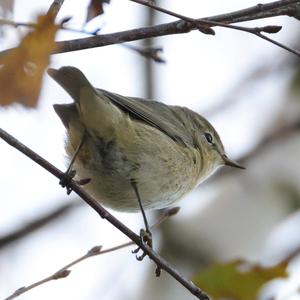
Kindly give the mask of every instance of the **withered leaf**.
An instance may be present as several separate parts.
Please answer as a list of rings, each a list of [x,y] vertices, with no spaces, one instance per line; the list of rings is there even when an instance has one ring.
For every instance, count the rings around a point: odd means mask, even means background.
[[[43,74],[45,69],[49,65],[50,54],[54,51],[55,47],[54,38],[59,26],[55,25],[54,22],[53,17],[49,15],[40,15],[38,19],[36,27],[23,38],[18,47],[10,51],[6,54],[0,57],[0,105],[8,105],[12,103],[17,102],[29,107],[34,107],[37,103],[40,91]]]

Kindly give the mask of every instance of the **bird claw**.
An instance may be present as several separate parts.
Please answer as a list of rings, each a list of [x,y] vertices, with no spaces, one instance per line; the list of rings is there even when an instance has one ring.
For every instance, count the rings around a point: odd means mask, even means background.
[[[76,173],[76,171],[74,170],[72,170],[69,172],[64,173],[62,177],[59,182],[59,183],[64,189],[65,187],[67,191],[67,195],[68,195],[72,192],[72,188],[69,185],[71,180],[75,177]]]
[[[72,192],[72,188],[70,186],[70,181],[74,178],[76,174],[76,170],[72,170],[70,171],[68,173],[68,171],[64,173],[62,177],[59,182],[60,185],[67,190],[67,195],[68,195]],[[88,184],[91,180],[91,178],[83,178],[85,179],[81,179],[75,182],[79,183],[78,184],[82,186]]]
[[[140,237],[142,242],[147,245],[152,249],[153,244],[152,237],[152,233],[149,231],[142,229],[141,229],[140,233]]]
[[[153,245],[152,237],[152,233],[143,229],[141,229],[140,232],[140,236],[141,242],[145,245],[146,245],[152,249]],[[141,249],[141,247],[139,247],[132,251],[133,254],[136,254],[136,258],[138,261],[142,261],[147,254],[144,251],[141,255],[137,255],[137,254]]]

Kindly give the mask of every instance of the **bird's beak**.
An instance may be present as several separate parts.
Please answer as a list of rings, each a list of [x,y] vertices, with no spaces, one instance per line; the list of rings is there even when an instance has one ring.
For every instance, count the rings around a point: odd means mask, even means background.
[[[226,154],[223,154],[222,157],[223,160],[225,165],[241,169],[246,169],[246,168],[237,163],[232,160],[228,158]]]

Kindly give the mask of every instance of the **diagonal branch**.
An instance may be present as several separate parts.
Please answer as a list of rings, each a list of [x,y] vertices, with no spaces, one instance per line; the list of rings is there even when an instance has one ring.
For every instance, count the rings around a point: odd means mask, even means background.
[[[197,298],[203,300],[209,300],[208,296],[199,288],[181,274],[151,248],[142,242],[139,236],[136,234],[111,214],[97,201],[92,197],[78,184],[74,181],[70,180],[67,185],[90,206],[98,213],[100,217],[105,219],[129,238],[137,245],[148,255],[150,259],[154,261],[157,266],[157,270],[164,270],[180,283]],[[38,164],[60,180],[64,178],[64,173],[58,169],[36,153],[9,134],[0,128],[0,137],[10,145],[18,150]]]
[[[123,248],[134,245],[134,241],[130,241],[107,249],[102,250],[102,246],[95,246],[90,249],[87,253],[69,263],[51,275],[46,277],[27,286],[22,287],[18,289],[12,294],[3,300],[11,300],[35,288],[53,280],[61,279],[67,277],[71,272],[70,268],[87,259],[96,256],[116,251]],[[174,215],[179,211],[179,207],[175,207],[170,209],[165,209],[156,221],[151,227],[152,228],[159,226],[165,220]]]
[[[79,202],[73,201],[62,205],[56,208],[52,211],[48,212],[41,216],[40,216],[33,220],[19,227],[8,234],[1,236],[0,234],[0,249],[5,247],[9,245],[14,242],[26,237],[30,234],[34,232],[53,221],[60,217],[65,216],[65,214],[70,212],[73,209],[79,206]]]

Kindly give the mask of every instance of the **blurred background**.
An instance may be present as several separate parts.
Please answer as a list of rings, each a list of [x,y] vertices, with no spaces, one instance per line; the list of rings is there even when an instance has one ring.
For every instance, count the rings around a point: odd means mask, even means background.
[[[247,33],[217,27],[215,36],[204,35],[198,31],[131,43],[139,47],[152,45],[163,48],[162,56],[167,63],[156,63],[121,45],[110,46],[55,55],[51,56],[51,66],[56,68],[70,64],[81,69],[95,86],[124,95],[151,98],[170,104],[187,106],[208,118],[220,134],[229,156],[247,167],[245,171],[225,167],[221,169],[179,203],[181,211],[154,231],[154,247],[173,265],[189,278],[196,276],[204,268],[214,262],[227,261],[241,258],[254,263],[273,265],[295,252],[288,265],[288,278],[277,280],[263,289],[259,297],[266,299],[299,299],[300,277],[300,262],[297,255],[300,247],[299,227],[300,223],[300,143],[299,58],[265,41]],[[54,177],[0,139],[0,204],[0,299],[5,298],[18,288],[30,284],[51,274],[97,245],[107,248],[126,242],[127,238],[96,214],[73,194],[67,196]],[[154,276],[155,267],[147,257],[142,263],[135,260],[131,247],[89,259],[74,267],[69,277],[51,282],[22,295],[22,299],[101,299],[105,300],[128,299],[196,299],[164,271],[159,279]],[[0,108],[0,126],[63,171],[66,167],[64,153],[64,128],[52,107],[53,103],[70,103],[70,97],[45,74],[38,107],[34,109],[27,109],[19,105]],[[110,4],[104,4],[104,13],[85,24],[89,1],[65,0],[58,16],[58,21],[70,16],[68,27],[92,32],[101,27],[100,33],[108,33],[172,21],[176,18],[155,12],[129,1],[112,0]],[[184,15],[197,18],[233,11],[257,4],[257,1],[220,1],[156,1],[157,4]],[[0,13],[3,18],[20,22],[35,22],[37,15],[47,12],[52,0],[28,1],[2,1]],[[282,25],[283,29],[272,38],[299,50],[299,22],[286,16],[271,19],[248,22],[247,26]],[[1,26],[0,50],[16,46],[28,28]],[[141,214],[112,213],[136,232],[143,226]],[[65,40],[89,36],[82,33],[60,30],[56,40]],[[40,219],[45,220],[34,230],[28,230],[29,225]],[[23,229],[31,233],[10,237],[13,232]],[[148,212],[153,223],[158,213]]]

